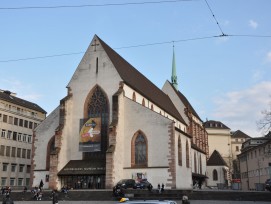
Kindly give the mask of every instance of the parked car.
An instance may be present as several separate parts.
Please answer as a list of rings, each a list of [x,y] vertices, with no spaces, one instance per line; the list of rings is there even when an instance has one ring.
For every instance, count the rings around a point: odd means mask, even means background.
[[[266,189],[270,191],[271,191],[271,179],[267,179],[265,183],[265,189]]]
[[[122,188],[126,189],[129,188],[134,188],[134,187],[136,183],[134,179],[123,179],[119,181],[114,188]]]
[[[149,182],[145,179],[141,180],[141,181],[136,183],[134,187],[136,189],[144,189],[148,188],[148,190],[150,186],[152,186],[150,182]]]

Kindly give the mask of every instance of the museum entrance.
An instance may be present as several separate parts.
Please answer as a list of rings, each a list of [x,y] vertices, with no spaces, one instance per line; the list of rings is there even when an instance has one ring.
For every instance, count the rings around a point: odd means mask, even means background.
[[[105,161],[99,160],[90,161],[86,160],[71,160],[59,171],[58,176],[61,182],[61,187],[66,187],[70,189],[104,189],[105,187]]]
[[[105,175],[71,175],[67,176],[60,176],[62,187],[66,187],[70,189],[104,189],[105,187]]]

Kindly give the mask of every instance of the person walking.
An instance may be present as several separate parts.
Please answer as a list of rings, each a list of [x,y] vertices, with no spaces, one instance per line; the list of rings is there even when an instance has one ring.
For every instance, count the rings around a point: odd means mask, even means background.
[[[54,189],[52,193],[52,204],[58,204],[58,194],[57,189]]]

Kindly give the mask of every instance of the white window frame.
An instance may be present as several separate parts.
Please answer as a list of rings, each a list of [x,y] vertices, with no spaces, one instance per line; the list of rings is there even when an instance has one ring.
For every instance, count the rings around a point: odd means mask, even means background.
[[[6,130],[4,129],[2,129],[1,134],[1,138],[6,138]]]
[[[10,178],[10,186],[15,186],[15,178],[11,177],[13,178]]]
[[[18,141],[22,141],[22,133],[18,133],[17,138],[18,136]]]
[[[2,166],[2,171],[5,172],[8,170],[8,163],[3,163]]]
[[[18,165],[14,164],[11,164],[11,172],[16,172],[16,166]]]
[[[26,142],[26,139],[27,135],[25,134],[23,134],[22,141],[25,142]]]
[[[12,131],[7,131],[7,137],[5,138],[9,139],[12,139]]]
[[[7,182],[7,178],[5,177],[1,177],[1,186],[6,186],[7,185],[6,180]]]
[[[27,141],[28,143],[32,143],[32,135],[28,135]]]
[[[21,178],[18,178],[18,186],[23,186],[23,180],[25,179]]]

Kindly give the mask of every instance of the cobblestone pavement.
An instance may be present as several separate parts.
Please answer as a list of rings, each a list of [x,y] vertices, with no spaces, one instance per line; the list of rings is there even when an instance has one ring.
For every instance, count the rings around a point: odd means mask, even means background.
[[[190,204],[270,204],[270,202],[251,201],[223,201],[205,200],[192,200],[191,199]],[[115,201],[60,201],[59,204],[116,204],[119,202]],[[53,202],[51,201],[15,201],[14,204],[50,204]],[[178,204],[179,204],[183,203],[181,201],[177,201]]]

